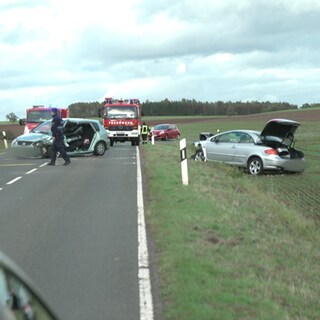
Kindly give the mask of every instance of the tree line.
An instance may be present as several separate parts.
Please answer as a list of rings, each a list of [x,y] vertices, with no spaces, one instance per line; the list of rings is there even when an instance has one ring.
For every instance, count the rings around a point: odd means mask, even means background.
[[[142,112],[142,116],[221,116],[244,115],[293,109],[298,109],[297,105],[286,103],[288,102],[260,102],[256,101],[246,102],[225,102],[221,101],[211,102],[203,102],[195,100],[182,99],[181,101],[176,101],[165,99],[156,103],[148,100],[141,105]],[[94,102],[77,102],[68,106],[70,117],[90,118],[95,117],[99,117],[104,103],[96,101]],[[16,122],[18,118],[14,113],[11,113],[6,116],[9,121]],[[308,108],[319,107],[320,104],[304,104],[301,108]]]
[[[182,99],[181,101],[173,101],[167,99],[157,102],[152,102],[148,100],[141,104],[142,116],[209,116],[244,115],[267,112],[294,109],[298,109],[297,105],[290,104],[286,102],[260,102],[256,101],[248,102],[230,102],[232,101],[225,102],[221,101],[213,102],[204,102],[193,100]],[[69,106],[69,113],[71,117],[99,117],[101,110],[103,107],[103,103],[97,102],[77,102],[79,103],[74,103]]]

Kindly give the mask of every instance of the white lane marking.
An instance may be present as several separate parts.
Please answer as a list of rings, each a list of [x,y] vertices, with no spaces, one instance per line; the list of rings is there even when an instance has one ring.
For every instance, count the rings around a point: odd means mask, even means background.
[[[4,190],[2,189],[4,188],[0,188],[0,191]]]
[[[143,196],[142,181],[141,168],[139,148],[136,146],[137,158],[137,196],[138,218],[138,263],[139,269],[138,273],[139,281],[140,312],[140,320],[154,320],[153,305],[151,289],[150,273],[149,266],[148,251],[146,231],[145,222],[144,209]]]
[[[39,165],[40,168],[45,166],[50,162],[47,162],[41,165]]]
[[[38,170],[39,169],[35,168],[25,173],[27,175],[32,173]]]
[[[6,183],[8,185],[10,185],[19,180],[23,177],[20,176]]]

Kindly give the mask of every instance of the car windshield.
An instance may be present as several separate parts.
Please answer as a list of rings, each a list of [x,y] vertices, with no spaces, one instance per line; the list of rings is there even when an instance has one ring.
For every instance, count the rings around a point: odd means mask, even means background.
[[[105,108],[105,118],[110,119],[121,119],[126,118],[133,119],[137,118],[138,115],[137,108],[136,106],[110,106]]]
[[[50,120],[51,121],[46,121],[40,124],[36,127],[29,132],[36,133],[40,133],[51,134],[51,129],[52,121]]]
[[[155,130],[163,130],[168,129],[169,126],[167,125],[156,125],[154,129]]]
[[[48,120],[52,118],[50,110],[30,110],[27,115],[27,123],[40,123],[46,120]]]

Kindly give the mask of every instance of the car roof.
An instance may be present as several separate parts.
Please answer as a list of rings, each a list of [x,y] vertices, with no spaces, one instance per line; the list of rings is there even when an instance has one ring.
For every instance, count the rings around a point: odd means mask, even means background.
[[[215,136],[222,135],[222,134],[235,132],[244,133],[259,135],[260,135],[260,131],[255,130],[239,129],[233,129],[235,130],[230,130],[218,133],[219,134],[215,134]]]
[[[64,118],[61,120],[66,121],[71,121],[81,123],[93,122],[100,123],[99,120],[94,119],[78,118]]]

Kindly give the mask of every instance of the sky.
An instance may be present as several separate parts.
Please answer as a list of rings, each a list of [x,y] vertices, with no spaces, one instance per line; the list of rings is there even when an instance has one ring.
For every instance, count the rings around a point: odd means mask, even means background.
[[[124,98],[139,98],[142,102],[149,101],[192,99],[200,101],[255,101],[288,102],[300,106],[305,103],[320,103],[320,1],[316,0],[152,0],[121,0],[113,1],[91,0],[0,0],[0,120],[4,120],[9,112],[13,112],[19,117],[24,117],[25,109],[35,105],[66,107],[75,102],[103,101],[105,97]]]

